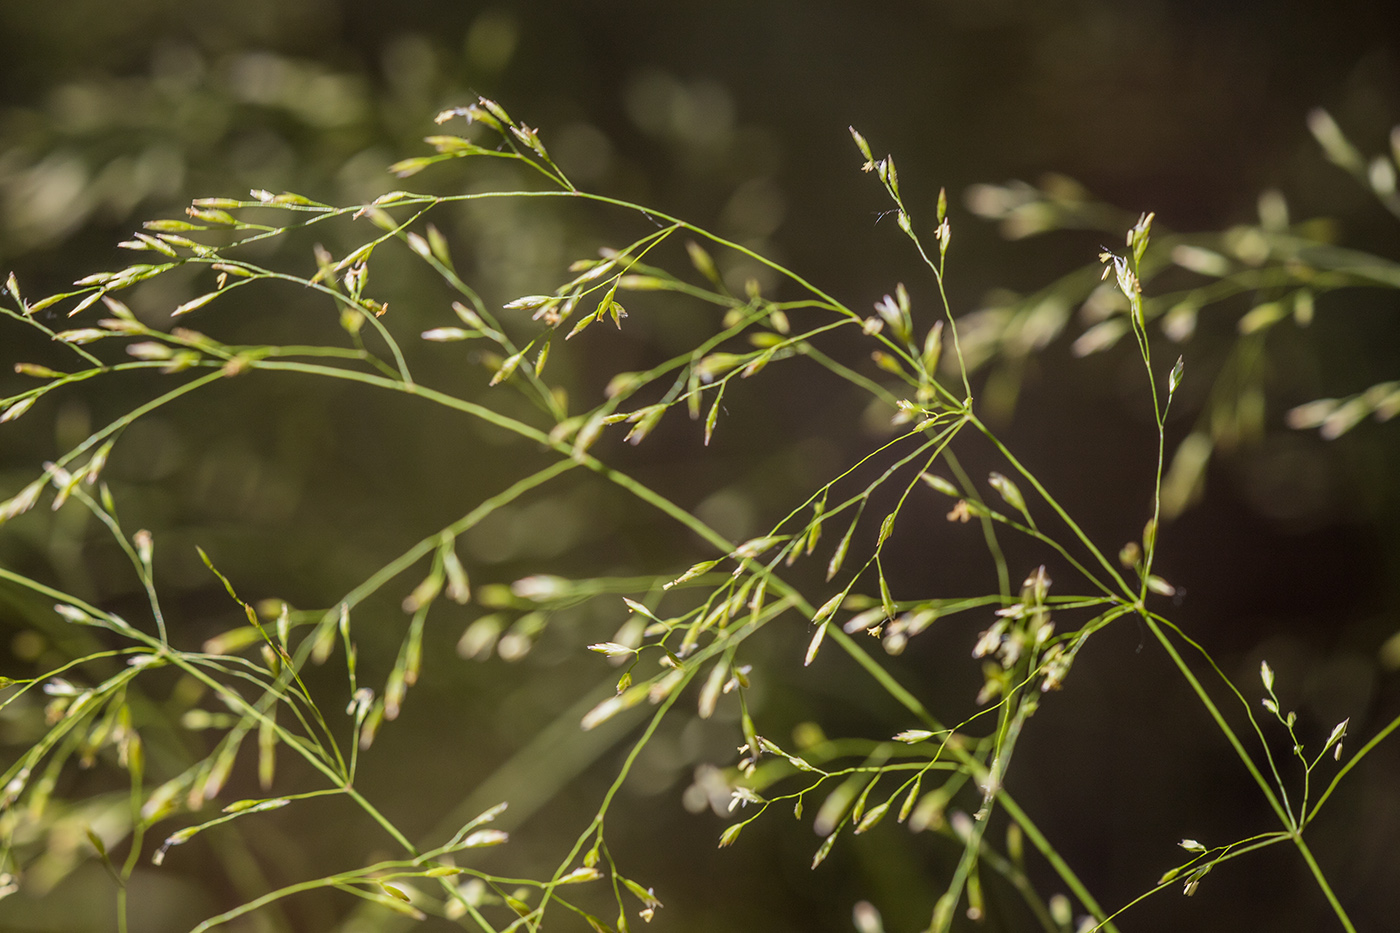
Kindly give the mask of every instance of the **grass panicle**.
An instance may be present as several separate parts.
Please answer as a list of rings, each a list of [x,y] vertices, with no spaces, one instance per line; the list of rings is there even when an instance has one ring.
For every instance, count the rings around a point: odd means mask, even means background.
[[[73,290],[31,302],[11,275],[5,325],[39,332],[54,348],[47,362],[11,361],[29,386],[0,401],[0,422],[34,417],[37,403],[140,373],[153,388],[151,398],[86,435],[0,506],[0,520],[18,525],[39,506],[86,512],[115,543],[145,599],[141,612],[121,615],[3,566],[0,578],[72,627],[72,656],[44,671],[0,680],[0,709],[42,708],[45,730],[0,773],[0,896],[14,893],[64,825],[57,776],[80,765],[120,772],[129,786],[85,838],[114,882],[117,923],[124,932],[141,913],[128,884],[139,863],[170,866],[206,837],[237,850],[239,826],[328,796],[358,815],[382,857],[357,867],[259,891],[236,884],[242,902],[194,927],[210,931],[258,911],[285,928],[276,904],[316,889],[335,890],[378,918],[440,916],[491,932],[577,926],[622,931],[664,909],[647,865],[610,846],[608,829],[628,816],[616,795],[663,722],[735,704],[735,760],[715,763],[707,798],[730,819],[718,846],[744,846],[744,827],[790,812],[821,836],[812,869],[853,838],[911,828],[956,857],[932,898],[931,933],[986,915],[989,886],[1011,892],[1044,930],[1112,930],[1124,911],[1173,886],[1193,895],[1216,866],[1278,843],[1291,843],[1345,931],[1354,924],[1304,838],[1339,783],[1398,723],[1346,752],[1348,721],[1306,748],[1263,665],[1262,689],[1236,684],[1168,616],[1173,586],[1154,571],[1159,538],[1197,494],[1206,463],[1227,432],[1247,432],[1261,343],[1272,328],[1310,322],[1314,303],[1336,288],[1400,284],[1400,266],[1310,239],[1275,194],[1261,202],[1260,225],[1209,237],[1166,232],[1151,213],[1117,227],[1125,246],[1102,251],[1100,273],[1081,271],[999,312],[997,329],[954,311],[947,287],[953,222],[942,190],[932,219],[918,216],[903,195],[894,162],[851,129],[860,156],[934,285],[935,307],[920,306],[901,283],[863,314],[792,270],[676,216],[577,188],[551,158],[543,134],[484,99],[438,114],[440,125],[465,121],[472,136],[430,135],[433,154],[408,157],[389,169],[403,179],[455,158],[509,163],[532,183],[439,196],[396,191],[368,203],[333,207],[290,192],[197,200],[183,219],[154,220],[120,247],[152,260],[78,279]],[[177,401],[196,405],[216,387],[274,376],[347,383],[387,397],[408,417],[429,406],[530,442],[545,460],[462,513],[417,529],[415,542],[323,609],[249,601],[201,550],[240,624],[195,646],[181,611],[160,601],[161,537],[123,525],[102,470],[130,425]],[[1087,641],[1132,618],[1160,645],[1276,816],[1278,827],[1235,840],[1179,843],[1186,857],[1130,903],[1103,907],[1006,787],[1022,736],[1068,678]],[[451,603],[481,609],[456,646],[462,658],[520,660],[551,632],[556,613],[591,602],[622,626],[576,644],[595,653],[598,685],[500,767],[493,788],[535,766],[547,746],[563,762],[559,786],[614,744],[626,749],[589,822],[538,877],[513,877],[492,857],[523,831],[493,828],[506,803],[414,839],[357,786],[360,764],[414,696],[426,669],[458,660],[425,656],[425,637]],[[974,391],[979,368],[1041,348],[1067,327],[1066,309],[1077,300],[1100,316],[1072,344],[1077,355],[1105,352],[1131,333],[1154,423],[1155,472],[1143,480],[1141,542],[1097,542],[1056,494],[999,438]],[[677,423],[702,448],[722,436],[730,409],[755,404],[763,380],[815,369],[882,408],[892,432],[822,484],[792,491],[778,523],[743,542],[730,541],[687,509],[617,466],[604,437],[644,446],[660,424]],[[709,550],[700,562],[653,577],[563,578],[546,567],[509,585],[488,582],[457,545],[464,535],[543,490],[584,477],[656,513]],[[493,310],[457,272],[434,215],[472,202],[561,198],[642,221],[637,239],[575,262],[551,284]],[[850,665],[904,711],[908,728],[883,740],[808,734],[775,741],[749,699],[763,671],[748,662],[749,642],[802,622],[808,646],[785,663]],[[601,399],[580,401],[557,371],[617,337],[659,299],[709,316],[710,335],[642,371],[612,372]],[[906,593],[885,568],[933,507],[970,548],[981,541],[1000,584],[994,593]],[[1163,354],[1162,340],[1185,344],[1202,310],[1244,292],[1269,296],[1238,319],[1238,338],[1197,425],[1173,453],[1166,444],[1172,401],[1191,372],[1190,348]],[[882,662],[934,627],[961,631],[982,684],[970,715],[947,721]],[[341,341],[319,345],[221,343],[234,291],[272,299],[291,290],[316,295],[340,324]],[[980,187],[970,204],[1017,235],[1117,214],[1062,192]],[[434,327],[404,334],[371,272],[392,253],[452,294]],[[1289,422],[1333,436],[1400,411],[1396,382],[1294,408]],[[362,608],[381,595],[402,608],[402,638],[387,676],[372,680],[358,653]],[[166,330],[134,315],[118,296],[139,283],[175,274],[200,283]],[[318,245],[304,268],[262,266],[257,243],[337,228],[366,234],[340,256]],[[1394,211],[1394,174],[1367,163],[1320,110],[1308,123],[1331,159],[1363,181]],[[411,371],[407,340],[478,365],[470,392],[434,384]],[[730,292],[714,258],[729,254],[770,269],[782,287]],[[172,673],[204,699],[171,722],[154,698]],[[251,758],[263,797],[226,801],[231,773]],[[976,445],[994,451],[999,465],[984,479],[968,475],[957,452]],[[865,347],[864,372],[826,354],[834,332]],[[1047,563],[1013,568],[1001,542],[1020,537]],[[1197,283],[1171,293],[1154,289],[1168,267],[1193,273]],[[859,930],[883,929],[878,910],[866,902],[855,911]],[[516,827],[545,801],[508,800]],[[309,669],[344,667],[338,688]],[[210,741],[172,745],[171,735],[199,731]],[[1044,892],[1030,879],[1050,875],[1059,889]],[[578,747],[581,729],[603,738]]]

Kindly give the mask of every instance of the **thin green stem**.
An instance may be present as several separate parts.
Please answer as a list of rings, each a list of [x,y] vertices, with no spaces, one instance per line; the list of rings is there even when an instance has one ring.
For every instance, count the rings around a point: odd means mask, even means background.
[[[1355,927],[1331,887],[1300,832],[1295,831],[1290,837],[1304,859],[1313,875],[1315,880],[1344,929],[1349,933],[1356,933]]]
[[[980,432],[984,434],[1015,469],[1022,476],[1030,483],[1092,555],[1108,573],[1130,599],[1136,598],[1136,591],[1122,578],[1117,569],[1103,554],[1082,529],[1059,503],[1040,482],[1038,478],[1017,459],[1011,452],[975,415],[969,414],[968,419]]]
[[[1109,933],[1119,933],[1110,918],[1054,847],[1014,799],[1003,789],[998,791],[998,802],[1021,828],[1034,847],[1049,863],[1070,890],[1099,922],[1099,928]]]
[[[1164,648],[1203,704],[1262,792],[1279,819],[1289,831],[1296,831],[1297,827],[1291,813],[1282,804],[1209,695],[1151,614],[1144,613],[1143,618],[1149,629]]]
[[[347,787],[343,790],[353,800],[403,848],[412,856],[417,857],[418,850],[398,829],[395,825],[386,818],[357,790],[353,787]]]
[[[1348,760],[1333,778],[1325,791],[1319,798],[1307,815],[1302,825],[1306,825],[1317,816],[1318,812],[1336,788],[1344,776],[1348,773],[1371,751],[1400,726],[1400,716],[1390,722],[1353,755]]]

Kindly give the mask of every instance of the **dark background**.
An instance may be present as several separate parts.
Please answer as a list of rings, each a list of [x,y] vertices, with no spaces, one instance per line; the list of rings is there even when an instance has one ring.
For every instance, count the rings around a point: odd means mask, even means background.
[[[940,185],[953,202],[949,292],[957,314],[980,308],[993,287],[1027,293],[1093,258],[1108,234],[1087,231],[1012,243],[961,207],[967,185],[1063,173],[1132,218],[1149,209],[1171,230],[1219,229],[1253,221],[1260,190],[1284,190],[1294,218],[1335,217],[1341,242],[1394,258],[1398,224],[1316,151],[1304,115],[1325,106],[1366,155],[1384,152],[1400,111],[1400,38],[1389,3],[985,2],[544,3],[184,2],[0,4],[0,269],[15,269],[30,298],[125,259],[111,245],[148,217],[179,215],[189,198],[267,188],[345,204],[403,186],[383,166],[422,151],[436,111],[487,94],[536,127],[581,185],[682,216],[769,253],[859,310],[903,280],[926,315],[937,294],[890,220],[845,131],[850,124],[897,161],[911,211],[929,217]],[[1397,619],[1396,426],[1367,424],[1333,444],[1283,427],[1283,414],[1300,400],[1355,392],[1400,372],[1395,294],[1376,291],[1328,297],[1310,334],[1281,337],[1264,434],[1213,461],[1203,502],[1165,530],[1159,570],[1186,592],[1172,615],[1256,701],[1258,661],[1267,657],[1312,744],[1349,715],[1351,749],[1398,714],[1397,678],[1378,655]],[[129,524],[157,531],[164,584],[188,646],[238,623],[192,552],[202,544],[247,595],[324,607],[382,563],[539,461],[532,451],[460,422],[345,389],[271,378],[219,388],[128,433],[110,472]],[[1105,905],[1123,904],[1178,861],[1182,836],[1214,844],[1272,828],[1273,820],[1231,752],[1150,636],[1126,622],[1097,640],[1029,728],[1007,784]],[[873,900],[893,931],[920,929],[956,856],[952,845],[891,826],[840,845],[816,874],[806,870],[817,837],[774,814],[716,854],[721,819],[680,806],[697,763],[732,764],[733,719],[701,729],[681,720],[640,763],[609,843],[667,902],[655,923],[667,929],[846,930],[854,901]],[[537,649],[516,665],[459,661],[451,647],[476,608],[433,617],[425,678],[365,762],[367,789],[416,837],[490,797],[477,784],[596,683],[599,668],[576,645],[608,638],[622,617],[610,606],[559,614]],[[733,398],[711,449],[701,452],[693,425],[668,422],[637,452],[608,440],[599,449],[736,538],[757,533],[872,443],[859,404],[822,377],[792,367]],[[1125,349],[1076,361],[1062,338],[1027,364],[1016,409],[1000,419],[1009,442],[1108,550],[1139,533],[1154,451],[1135,361]],[[463,554],[479,586],[545,570],[567,575],[663,573],[707,554],[609,490],[572,480],[467,539]],[[493,303],[554,287],[567,262],[646,230],[615,214],[535,206],[458,212],[445,224],[461,267]],[[1400,756],[1384,745],[1348,780],[1315,829],[1315,851],[1360,928],[1387,929],[1400,872]],[[1284,846],[1220,867],[1189,901],[1170,889],[1125,916],[1124,930],[1332,929],[1331,914],[1292,850]],[[764,676],[760,729],[780,737],[810,719],[831,734],[881,738],[912,724],[833,655],[800,673],[800,632],[751,647]],[[135,599],[107,547],[64,514],[28,516],[4,530],[0,560],[111,606]],[[5,430],[0,466],[8,495],[49,459],[154,387],[133,381],[46,403]],[[253,863],[278,884],[378,855],[346,814],[308,804],[247,842]],[[958,595],[993,581],[990,566],[927,506],[928,527],[906,530],[891,579],[911,595]],[[245,898],[193,844],[162,868],[137,874],[149,911],[140,929],[179,929]],[[568,794],[514,826],[513,868],[537,873],[582,824],[620,758],[594,749]],[[583,396],[613,372],[686,346],[712,322],[639,302],[608,359],[563,362]],[[963,621],[890,663],[935,711],[969,711],[978,676],[965,660],[976,630]],[[111,894],[90,863],[43,898],[0,902],[1,929],[106,929]],[[335,339],[334,319],[306,299],[195,324],[226,340]],[[381,281],[404,333],[449,322],[440,293],[390,269]],[[362,653],[387,671],[404,626],[395,591],[361,619]],[[1188,384],[1205,385],[1242,308],[1226,307],[1188,351]],[[283,922],[298,930],[331,929],[351,905],[314,894],[289,902]],[[481,371],[436,348],[416,348],[415,365],[451,387],[481,386]],[[63,634],[14,640],[6,664],[39,664],[63,654]],[[132,290],[138,314],[191,298],[194,283]],[[447,169],[408,185],[450,191],[473,175]],[[1029,928],[1011,906],[988,919],[991,929]],[[1014,575],[1047,558],[1025,547],[1009,553]],[[965,455],[973,473],[996,466],[975,444]],[[309,243],[288,245],[283,260],[305,264]],[[1182,410],[1168,440],[1180,440],[1195,413]],[[546,752],[535,770],[571,774]],[[10,337],[15,360],[43,352]]]

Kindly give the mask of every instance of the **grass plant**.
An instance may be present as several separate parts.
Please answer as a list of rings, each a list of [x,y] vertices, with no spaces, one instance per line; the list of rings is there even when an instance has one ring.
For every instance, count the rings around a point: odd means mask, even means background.
[[[202,933],[256,914],[278,929],[277,904],[316,889],[335,889],[392,929],[390,917],[437,918],[478,931],[627,930],[662,917],[665,889],[608,838],[627,813],[617,794],[665,719],[712,717],[720,703],[738,703],[737,759],[718,763],[733,815],[717,844],[741,847],[746,827],[791,812],[821,834],[812,869],[849,838],[908,824],[958,853],[925,926],[938,933],[987,915],[988,878],[1017,898],[1036,929],[1115,932],[1145,898],[1195,892],[1218,866],[1274,845],[1294,850],[1343,931],[1357,929],[1307,839],[1338,784],[1400,724],[1393,720],[1351,751],[1345,720],[1320,744],[1305,748],[1264,664],[1258,683],[1236,683],[1171,619],[1172,584],[1156,572],[1159,534],[1193,497],[1211,449],[1253,411],[1249,367],[1267,330],[1290,316],[1305,324],[1317,295],[1352,284],[1400,286],[1394,263],[1313,241],[1266,199],[1260,225],[1211,238],[1161,234],[1144,214],[1095,265],[1006,310],[1000,327],[971,333],[944,289],[955,231],[942,193],[931,218],[918,217],[904,199],[895,165],[852,129],[862,168],[882,187],[896,226],[924,264],[940,303],[918,309],[902,284],[864,313],[790,269],[675,216],[575,188],[535,130],[486,99],[438,116],[465,134],[429,136],[434,152],[392,166],[404,178],[451,159],[503,160],[522,172],[515,187],[434,196],[397,190],[368,203],[334,207],[291,192],[197,199],[184,219],[152,221],[122,245],[143,261],[79,279],[73,290],[32,301],[11,275],[6,325],[35,332],[55,349],[46,362],[10,361],[33,384],[0,401],[0,421],[15,421],[46,400],[138,373],[153,380],[150,399],[91,431],[0,505],[0,519],[15,528],[36,507],[86,511],[121,551],[146,598],[139,616],[85,601],[35,576],[0,566],[16,607],[72,627],[63,664],[0,678],[0,707],[42,713],[43,727],[0,773],[0,895],[16,893],[77,827],[82,851],[111,874],[119,930],[142,928],[131,880],[141,864],[168,865],[199,835],[236,850],[238,825],[317,798],[338,797],[360,812],[393,855],[279,887],[233,883],[241,902],[194,927]],[[430,405],[529,442],[544,461],[459,516],[447,515],[332,605],[312,610],[245,596],[209,555],[199,555],[247,623],[197,645],[157,584],[156,536],[125,524],[103,470],[130,425],[168,405],[271,376],[340,381],[392,397],[406,419]],[[484,610],[463,635],[464,654],[524,655],[560,608],[597,601],[628,620],[615,638],[575,646],[597,653],[599,688],[575,703],[567,728],[605,731],[626,750],[608,788],[551,868],[525,878],[494,869],[491,849],[515,841],[494,826],[509,798],[423,839],[401,827],[356,783],[361,764],[430,664],[423,643],[431,615],[447,601]],[[1276,818],[1276,825],[1239,839],[1180,842],[1180,860],[1136,900],[1104,904],[1006,788],[1020,740],[1096,634],[1134,619],[1165,652]],[[1155,469],[1142,485],[1139,541],[1100,542],[988,424],[974,391],[976,370],[1033,325],[1050,338],[1064,328],[1070,302],[1092,296],[1104,316],[1075,343],[1086,354],[1130,337],[1154,421]],[[759,536],[735,542],[598,451],[608,433],[642,445],[661,421],[689,419],[700,447],[725,430],[726,407],[759,404],[745,382],[764,370],[814,365],[884,409],[894,431],[816,488],[792,490],[783,517]],[[701,562],[641,578],[564,578],[543,567],[509,587],[474,585],[457,539],[502,510],[569,476],[615,487],[709,549]],[[556,199],[635,217],[642,231],[632,242],[573,263],[564,282],[493,310],[457,272],[433,213],[493,199]],[[907,728],[885,739],[841,738],[795,743],[776,738],[746,699],[764,672],[745,660],[752,641],[801,623],[806,634],[794,667],[838,651],[905,712]],[[658,296],[718,323],[701,342],[639,371],[610,372],[602,399],[584,399],[554,377],[588,331],[628,330],[632,298],[649,307]],[[984,545],[999,586],[987,593],[901,593],[884,568],[928,501]],[[1156,327],[1182,338],[1203,306],[1243,292],[1271,294],[1240,319],[1240,341],[1197,431],[1170,451],[1166,424],[1191,362],[1164,348]],[[973,716],[948,718],[882,661],[935,625],[963,631],[983,682]],[[222,343],[220,309],[255,291],[272,301],[286,292],[318,295],[342,327],[339,342],[287,345]],[[409,257],[454,294],[437,327],[406,335],[370,273],[388,255]],[[387,678],[367,683],[356,646],[364,604],[387,593],[403,603],[404,635]],[[974,206],[1030,230],[1065,225],[1088,209],[1050,191],[975,192]],[[429,341],[483,363],[490,392],[453,390],[416,377],[404,340]],[[1391,382],[1363,394],[1296,409],[1292,420],[1338,435],[1369,414],[1393,415],[1400,392]],[[175,327],[149,323],[122,302],[124,289],[179,271],[207,284],[172,310]],[[334,226],[364,234],[339,256],[318,245],[309,271],[261,265],[259,243],[318,235]],[[1312,127],[1332,155],[1393,203],[1395,171],[1366,164],[1320,116]],[[84,767],[124,776],[125,790],[60,800],[63,774]],[[714,256],[737,255],[772,270],[781,286],[730,290]],[[1173,262],[1209,279],[1173,294],[1144,294]],[[958,452],[977,445],[994,451],[1001,465],[986,477],[969,475]],[[256,771],[260,794],[228,801],[229,778],[241,761]],[[1044,556],[1039,565],[1011,566],[1001,543],[1018,537]],[[832,348],[832,335],[865,346],[871,365],[856,367]],[[203,698],[174,716],[162,698],[175,688]],[[864,903],[855,914],[861,931],[882,930],[878,911]],[[344,669],[335,687],[313,669]],[[1055,888],[1033,881],[1048,866]]]

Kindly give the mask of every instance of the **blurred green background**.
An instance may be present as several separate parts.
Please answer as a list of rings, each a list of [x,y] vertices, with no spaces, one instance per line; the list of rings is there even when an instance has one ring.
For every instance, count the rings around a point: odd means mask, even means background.
[[[1260,190],[1282,189],[1295,218],[1335,217],[1341,242],[1395,258],[1400,227],[1318,152],[1304,125],[1309,109],[1324,105],[1365,153],[1384,152],[1400,113],[1400,34],[1386,0],[1268,3],[955,0],[854,4],[807,0],[693,4],[510,2],[64,0],[0,6],[0,270],[14,270],[31,298],[125,260],[112,245],[149,217],[180,216],[190,198],[287,189],[330,203],[353,203],[401,186],[445,191],[494,181],[480,166],[396,180],[384,167],[423,151],[435,112],[487,94],[532,125],[579,185],[682,216],[773,256],[860,310],[903,280],[926,315],[937,297],[849,142],[848,124],[896,158],[911,210],[931,216],[940,185],[953,198],[950,296],[959,314],[997,300],[993,288],[1027,293],[1093,258],[1108,235],[1093,230],[1011,243],[961,206],[970,184],[1067,175],[1132,218],[1149,209],[1176,231],[1252,223]],[[1284,339],[1268,379],[1267,431],[1212,463],[1203,502],[1166,530],[1159,570],[1186,592],[1173,616],[1246,685],[1266,656],[1313,742],[1348,715],[1355,744],[1400,713],[1400,681],[1380,649],[1400,627],[1400,436],[1395,425],[1368,425],[1331,444],[1282,426],[1289,406],[1400,375],[1400,300],[1380,290],[1328,298],[1311,333]],[[538,451],[476,426],[349,389],[271,377],[228,384],[131,428],[109,470],[127,525],[153,529],[177,639],[191,648],[239,621],[193,552],[201,544],[247,596],[323,608],[404,548],[544,461]],[[366,758],[365,788],[412,836],[427,836],[506,797],[520,798],[501,870],[540,872],[581,827],[620,760],[616,733],[583,740],[573,727],[602,669],[577,646],[610,637],[624,617],[616,601],[597,600],[553,615],[532,651],[512,663],[460,659],[454,644],[480,608],[435,611],[424,678]],[[1219,840],[1269,828],[1272,816],[1160,650],[1129,623],[1102,636],[1032,724],[1007,784],[1105,905],[1146,890],[1177,857],[1177,839]],[[773,816],[722,852],[697,767],[732,764],[736,712],[704,725],[679,716],[641,761],[609,843],[666,901],[658,929],[849,931],[851,904],[869,898],[893,931],[921,929],[957,852],[893,826],[842,844],[814,874],[810,828]],[[666,423],[639,450],[607,440],[598,449],[737,539],[760,532],[876,440],[847,392],[793,366],[735,396],[708,451],[692,425]],[[1001,415],[1008,440],[1106,546],[1138,536],[1154,448],[1135,361],[1124,349],[1077,361],[1063,338],[1016,367],[1017,403]],[[571,576],[667,573],[709,553],[599,483],[570,478],[473,530],[460,549],[478,587],[544,571]],[[386,854],[376,836],[348,813],[312,803],[261,823],[237,844],[197,843],[137,877],[140,930],[182,930],[258,890]],[[464,275],[493,305],[554,287],[569,262],[645,232],[634,217],[536,204],[465,209],[438,217]],[[1388,929],[1400,873],[1400,752],[1384,746],[1352,777],[1317,828],[1315,849],[1359,926]],[[1168,891],[1127,916],[1124,930],[1329,930],[1328,908],[1284,847],[1220,868],[1190,900]],[[777,735],[814,721],[829,734],[882,738],[911,724],[835,657],[804,674],[796,630],[752,645],[762,730]],[[23,517],[0,536],[2,562],[114,608],[140,599],[113,549],[71,511]],[[39,465],[154,389],[135,379],[47,402],[4,430],[0,474],[6,497],[36,475]],[[79,835],[49,857],[50,880],[0,903],[0,930],[110,930],[111,889]],[[607,360],[566,362],[575,393],[596,398],[607,375],[685,348],[715,324],[702,314],[639,300]],[[937,528],[904,541],[891,578],[910,595],[960,595],[994,580],[990,563]],[[967,655],[975,631],[936,631],[891,664],[934,709],[969,710],[979,678]],[[228,342],[338,339],[330,307],[293,293],[193,324]],[[400,335],[453,322],[440,289],[388,264],[377,276]],[[239,929],[380,929],[339,896],[305,895]],[[5,670],[31,670],[71,650],[59,628],[36,634],[22,599],[5,594]],[[366,668],[385,676],[406,624],[393,589],[356,622]],[[476,393],[486,377],[466,352],[414,347],[421,379]],[[153,315],[198,293],[172,276],[131,291],[132,308]],[[1187,377],[1207,383],[1233,316],[1190,345]],[[19,749],[37,725],[24,710],[0,715],[0,742]],[[297,240],[263,261],[309,267],[310,243]],[[6,360],[40,359],[45,348],[10,334]],[[1023,546],[1008,553],[1017,574],[1046,559]],[[91,774],[64,787],[74,800],[105,786]],[[1010,907],[986,928],[1025,929]],[[995,465],[975,448],[965,456],[974,473]],[[731,261],[736,286],[760,270]],[[495,769],[525,748],[516,770]]]

